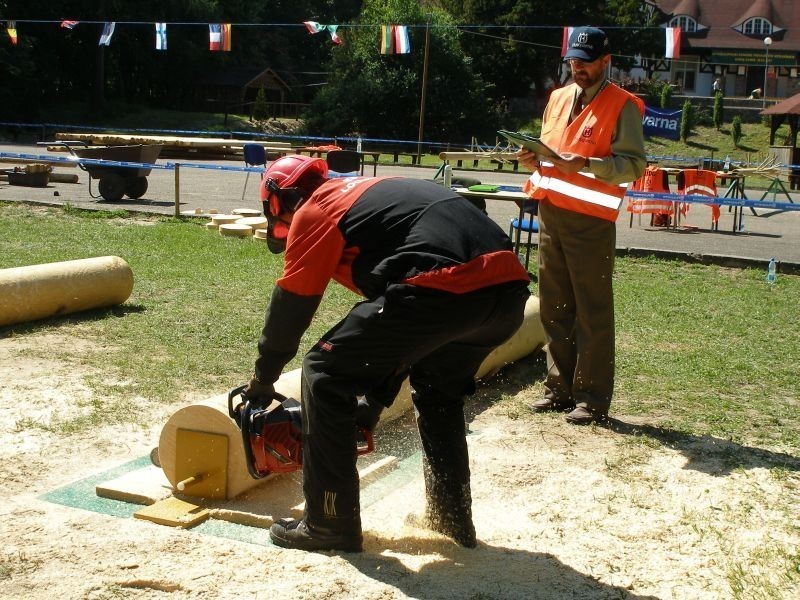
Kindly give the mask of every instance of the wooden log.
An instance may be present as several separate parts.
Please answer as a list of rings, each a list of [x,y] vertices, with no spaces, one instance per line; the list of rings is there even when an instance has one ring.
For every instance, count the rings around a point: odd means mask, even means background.
[[[115,255],[5,269],[0,269],[0,326],[73,313],[78,311],[117,305],[127,300],[133,289],[133,273],[127,262]]]
[[[170,484],[174,487],[178,485],[176,458],[177,453],[176,442],[178,428],[228,436],[228,452],[226,497],[230,499],[267,481],[270,477],[258,480],[253,479],[248,473],[241,435],[236,423],[228,416],[227,393],[218,395],[203,401],[181,408],[168,419],[161,432],[158,449],[159,461]],[[524,321],[518,331],[506,342],[494,350],[485,360],[476,373],[476,379],[487,379],[505,365],[532,353],[544,345],[544,335],[539,316],[539,299],[532,295],[526,306]],[[406,379],[393,405],[381,414],[381,423],[389,422],[405,414],[412,406],[410,385]],[[301,369],[296,369],[283,374],[275,384],[276,391],[288,397],[300,399]]]

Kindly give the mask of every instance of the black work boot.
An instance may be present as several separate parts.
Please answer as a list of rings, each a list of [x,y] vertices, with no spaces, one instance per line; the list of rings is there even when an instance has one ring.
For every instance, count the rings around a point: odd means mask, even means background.
[[[309,551],[332,550],[339,550],[347,552],[362,552],[363,538],[361,532],[338,532],[328,529],[310,525],[304,520],[285,518],[273,523],[269,531],[272,543],[283,548]]]

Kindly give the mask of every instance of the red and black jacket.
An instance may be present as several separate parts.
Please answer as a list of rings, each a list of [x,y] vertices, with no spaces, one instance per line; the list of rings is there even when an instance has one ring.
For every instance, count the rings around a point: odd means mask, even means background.
[[[282,277],[276,282],[259,345],[260,356],[256,364],[256,376],[264,383],[275,381],[285,365],[296,353],[301,336],[308,327],[330,279],[370,299],[380,297],[391,284],[404,283],[458,294],[512,281],[529,282],[529,276],[513,251],[510,239],[494,221],[450,189],[425,180],[405,178],[366,178],[332,179],[321,186],[294,214],[288,237]]]

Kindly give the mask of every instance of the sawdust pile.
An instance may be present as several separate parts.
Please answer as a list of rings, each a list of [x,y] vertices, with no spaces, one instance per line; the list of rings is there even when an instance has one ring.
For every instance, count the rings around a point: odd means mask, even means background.
[[[798,597],[797,579],[786,574],[796,566],[800,536],[795,520],[800,512],[800,458],[779,449],[761,449],[680,433],[620,414],[610,428],[568,427],[559,416],[534,415],[524,410],[524,403],[538,397],[538,386],[522,385],[534,367],[524,361],[496,385],[509,397],[498,403],[496,391],[478,400],[469,418],[475,521],[480,542],[477,550],[462,549],[446,539],[406,525],[406,515],[422,509],[422,482],[419,476],[388,490],[364,510],[365,552],[361,554],[307,553],[277,549],[265,543],[267,534],[249,543],[56,505],[39,498],[42,494],[150,452],[171,409],[146,407],[152,428],[113,425],[85,434],[70,434],[47,428],[55,419],[80,413],[99,400],[83,379],[85,368],[31,357],[30,344],[75,345],[75,339],[35,334],[0,340],[1,514],[0,598],[70,598],[358,598],[388,600],[398,598],[681,598]]]

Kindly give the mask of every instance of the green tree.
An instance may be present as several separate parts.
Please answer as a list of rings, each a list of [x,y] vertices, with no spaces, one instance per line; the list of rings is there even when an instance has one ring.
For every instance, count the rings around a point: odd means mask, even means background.
[[[743,136],[742,127],[742,121],[741,116],[737,115],[732,119],[731,132],[731,136],[735,147],[739,148],[739,144]]]
[[[661,86],[660,101],[660,106],[662,109],[666,109],[670,107],[671,102],[672,90],[671,86],[666,82],[662,82]]]
[[[537,96],[544,97],[550,81],[560,85],[570,77],[569,70],[562,61],[560,52],[564,26],[594,25],[605,29],[610,39],[613,56],[612,66],[626,69],[633,65],[634,55],[653,55],[663,52],[663,32],[646,28],[656,24],[656,16],[649,11],[641,0],[573,0],[569,2],[554,2],[546,0],[439,0],[439,4],[448,10],[463,27],[461,43],[466,54],[472,57],[475,70],[488,82],[493,84],[489,91],[495,98],[528,96],[534,87]],[[476,23],[486,27],[475,27]],[[520,28],[525,23],[528,27]]]
[[[715,127],[718,131],[721,129],[724,121],[724,98],[722,92],[718,91],[715,95],[713,107],[713,119]]]
[[[680,133],[680,138],[684,143],[690,135],[695,125],[695,111],[693,106],[689,100],[686,100],[683,105]]]
[[[417,139],[420,113],[427,19],[429,14],[431,26],[427,28],[429,57],[423,140],[469,140],[471,135],[494,135],[498,124],[493,116],[485,83],[473,71],[470,60],[460,49],[458,42],[459,33],[449,15],[437,7],[429,7],[426,14],[416,0],[366,0],[356,26],[347,29],[346,43],[332,49],[331,73],[328,84],[318,93],[304,118],[307,132],[316,135],[347,135],[357,131],[368,137],[390,137],[409,140]],[[400,23],[408,25],[411,50],[408,54],[380,55],[380,24]]]
[[[258,120],[264,120],[269,117],[269,113],[265,90],[263,85],[261,85],[258,90],[254,103],[252,111],[252,118]]]

